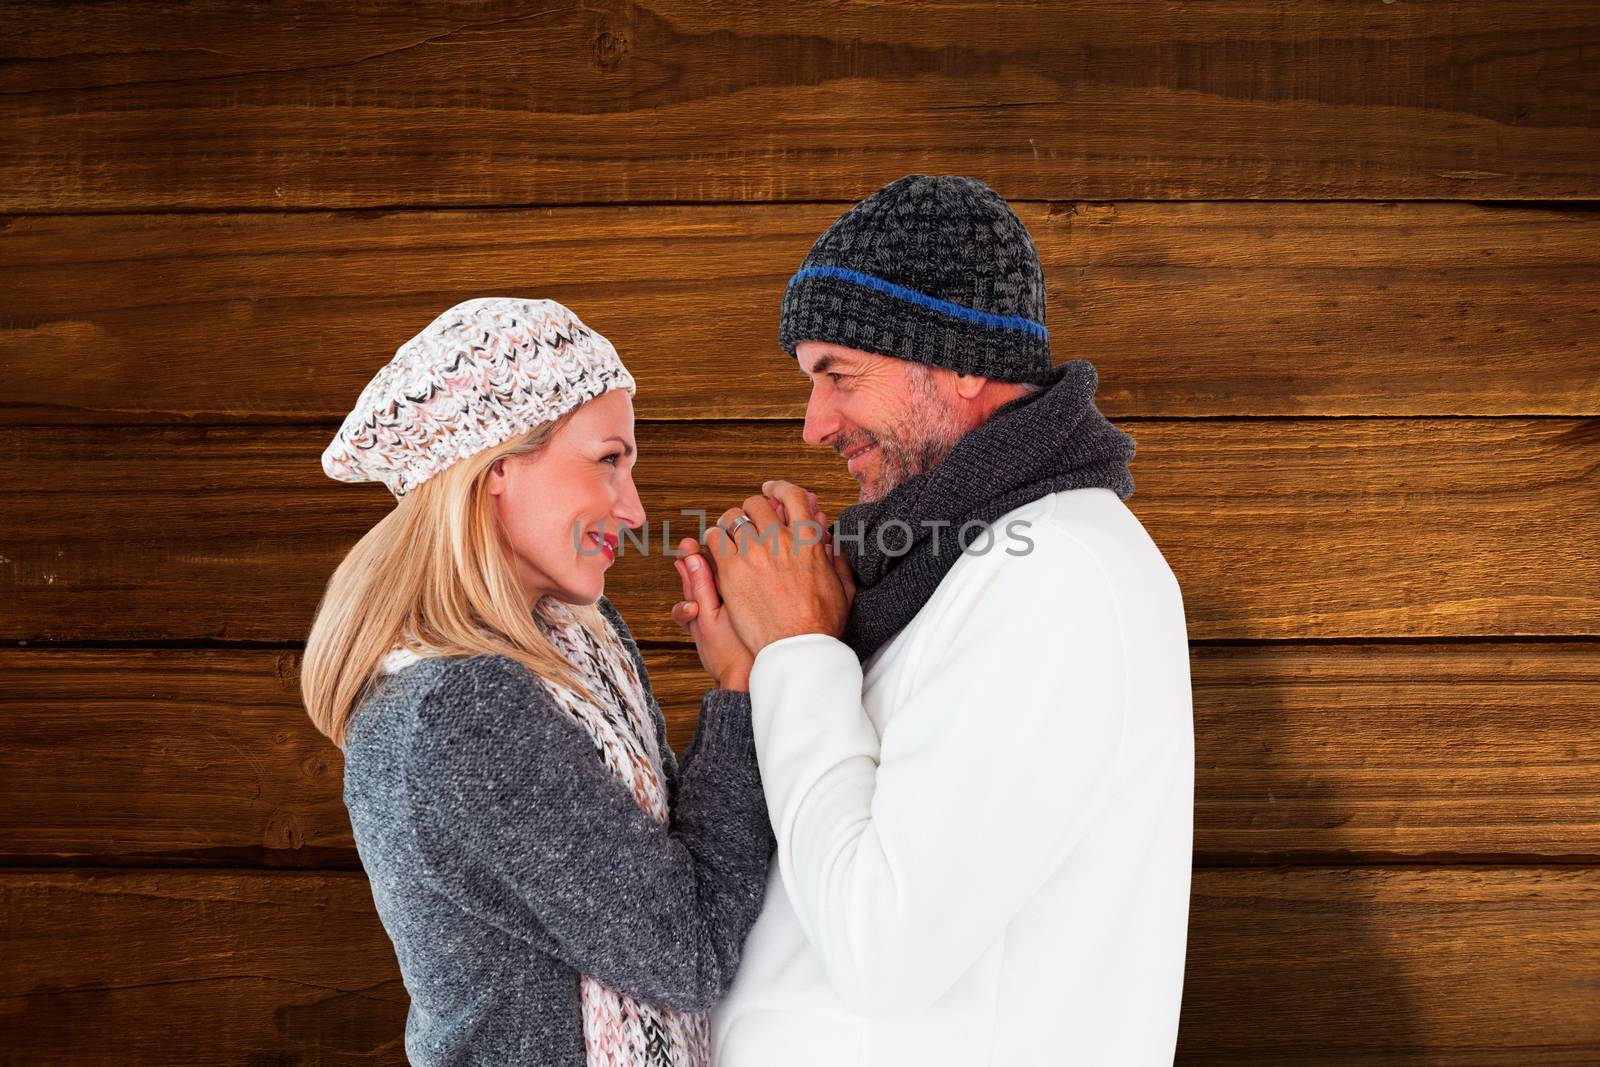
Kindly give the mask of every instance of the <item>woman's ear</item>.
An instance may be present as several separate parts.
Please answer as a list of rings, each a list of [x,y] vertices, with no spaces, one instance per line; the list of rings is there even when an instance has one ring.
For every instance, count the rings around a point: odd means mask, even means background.
[[[486,480],[486,487],[489,494],[495,496],[502,495],[505,490],[506,480],[505,464],[506,460],[503,456],[494,460],[489,468]]]

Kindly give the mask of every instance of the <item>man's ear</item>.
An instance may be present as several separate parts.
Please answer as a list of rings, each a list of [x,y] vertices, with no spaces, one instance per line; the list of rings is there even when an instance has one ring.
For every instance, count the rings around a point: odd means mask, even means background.
[[[965,399],[970,400],[976,397],[983,391],[989,380],[987,377],[972,374],[959,373],[955,374],[955,388],[958,395]]]

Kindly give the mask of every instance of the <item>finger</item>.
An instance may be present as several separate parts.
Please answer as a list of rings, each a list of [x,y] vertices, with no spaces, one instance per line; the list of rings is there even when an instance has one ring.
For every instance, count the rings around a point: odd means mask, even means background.
[[[671,615],[675,624],[684,629],[688,629],[690,625],[698,619],[698,605],[692,601],[678,601],[672,608]]]
[[[771,502],[765,496],[757,494],[747,498],[743,505],[743,511],[757,526],[763,532],[780,521],[776,510]]]
[[[715,527],[707,531],[706,540],[707,546],[712,549],[711,556],[716,564],[736,554],[738,550],[739,538],[732,533],[735,521],[742,516],[748,517],[744,508],[736,506],[728,509],[720,516]]]
[[[815,497],[799,486],[785,479],[774,479],[763,483],[763,492],[781,502],[791,525],[804,517],[812,517],[815,512]]]
[[[708,570],[712,581],[718,590],[718,595],[720,599],[721,573],[715,550],[708,544],[695,554],[704,563]]]
[[[837,556],[838,553],[833,531],[825,513],[818,505],[813,512],[813,519],[821,529],[821,543],[826,554],[831,557]]]
[[[708,562],[697,554],[685,558],[684,562],[689,575],[689,580],[692,590],[692,600],[696,603],[701,617],[705,617],[720,607],[721,599],[711,575]]]
[[[841,553],[834,553],[831,557],[835,572],[846,592],[848,597],[853,598],[857,588],[854,574],[848,561]]]
[[[772,501],[762,495],[754,495],[745,501],[742,509],[755,526],[740,524],[737,539],[741,550],[748,553],[758,546],[765,546],[768,553],[773,554],[778,551],[777,546],[786,539],[786,524]]]
[[[702,559],[706,558],[702,544],[693,537],[684,537],[677,544],[678,559],[674,564],[681,564],[685,562],[687,557],[691,555],[699,555]],[[679,572],[683,580],[683,594],[686,599],[692,599],[692,588],[686,567],[680,567]]]
[[[819,514],[813,514],[798,519],[789,526],[793,533],[793,542],[797,549],[809,546],[820,546],[825,554],[831,553],[831,533]]]
[[[735,551],[728,535],[728,530],[733,518],[742,513],[739,509],[731,509],[719,518],[714,526],[708,527],[705,533],[704,543],[707,557],[714,562],[724,559]]]
[[[693,591],[689,573],[684,558],[673,559],[673,565],[680,578],[682,590],[682,596],[684,600],[693,600]]]

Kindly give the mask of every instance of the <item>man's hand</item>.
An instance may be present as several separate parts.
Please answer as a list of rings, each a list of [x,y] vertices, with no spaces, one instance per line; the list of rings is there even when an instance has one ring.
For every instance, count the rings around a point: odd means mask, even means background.
[[[798,634],[821,633],[836,637],[842,636],[855,591],[855,581],[847,563],[834,549],[827,522],[813,494],[783,479],[763,483],[762,494],[747,498],[742,508],[730,508],[706,534],[705,544],[716,566],[716,583],[739,636],[753,656],[773,642]],[[742,513],[755,525],[740,523],[735,542],[726,535]]]

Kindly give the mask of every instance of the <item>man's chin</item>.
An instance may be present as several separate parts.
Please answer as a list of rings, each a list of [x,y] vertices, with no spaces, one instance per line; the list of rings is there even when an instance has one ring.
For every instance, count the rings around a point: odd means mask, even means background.
[[[857,483],[859,488],[859,503],[872,503],[887,496],[911,475],[909,474],[897,479],[890,473],[896,469],[892,464],[886,469],[881,457],[874,457],[874,462],[869,466],[857,471],[848,472]]]
[[[860,486],[858,497],[858,503],[873,503],[888,495],[892,491],[892,487],[884,487],[876,483],[860,481]]]

